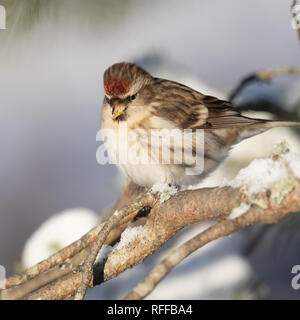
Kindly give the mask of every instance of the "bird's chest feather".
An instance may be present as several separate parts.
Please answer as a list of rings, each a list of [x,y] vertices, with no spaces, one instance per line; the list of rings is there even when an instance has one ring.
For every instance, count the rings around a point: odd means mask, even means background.
[[[128,177],[137,184],[145,186],[150,186],[156,183],[168,183],[172,178],[168,165],[162,165],[159,158],[163,147],[160,143],[158,147],[153,140],[151,134],[155,133],[155,129],[150,130],[147,126],[151,125],[150,118],[145,119],[141,122],[117,121],[112,120],[111,117],[102,117],[101,129],[107,151],[110,158],[124,173]]]
[[[101,126],[103,131],[106,133],[105,145],[110,158],[124,173],[128,177],[137,184],[143,186],[151,186],[157,183],[169,183],[179,185],[183,184],[186,185],[192,184],[199,179],[199,176],[203,174],[203,171],[209,171],[219,163],[211,159],[205,161],[206,165],[204,169],[204,148],[210,158],[214,158],[215,154],[220,152],[220,147],[213,151],[209,138],[204,144],[204,135],[197,136],[193,133],[188,140],[184,135],[184,131],[177,128],[170,122],[162,118],[154,117],[150,117],[137,121],[116,121],[111,119],[110,114],[103,118]],[[191,174],[187,174],[186,168],[196,166],[197,170]]]

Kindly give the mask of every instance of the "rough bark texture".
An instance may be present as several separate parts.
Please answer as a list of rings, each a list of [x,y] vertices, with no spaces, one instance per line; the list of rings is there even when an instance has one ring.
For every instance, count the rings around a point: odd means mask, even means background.
[[[153,270],[145,280],[126,297],[139,299],[149,294],[160,280],[175,266],[190,254],[207,243],[221,237],[229,235],[252,224],[275,223],[291,212],[300,211],[300,181],[295,178],[291,189],[280,201],[274,196],[271,191],[267,190],[249,198],[243,189],[235,189],[230,187],[214,188],[208,188],[179,192],[166,201],[161,203],[158,195],[150,195],[146,193],[144,198],[138,195],[138,200],[131,205],[123,207],[127,213],[123,216],[117,229],[122,225],[126,225],[136,217],[137,211],[143,207],[151,207],[150,214],[142,219],[145,223],[137,238],[119,250],[115,249],[109,256],[102,271],[104,281],[114,278],[126,270],[138,264],[161,247],[176,233],[185,226],[206,220],[219,219],[214,225],[171,253],[160,265]],[[2,298],[7,299],[67,299],[74,296],[82,280],[82,268],[73,264],[68,273],[62,273],[55,279],[51,278],[50,282],[43,281],[33,286],[27,286],[46,272],[35,271],[38,275],[27,270],[22,275],[10,277],[7,282],[10,289],[2,290]],[[68,259],[77,257],[77,262],[83,260],[86,256],[89,244],[95,240],[95,233],[103,228],[103,222],[75,243],[62,250],[63,257],[56,259],[59,253],[39,264],[48,266],[53,260],[62,262],[67,255]],[[234,219],[227,219],[234,208],[239,207],[241,203],[251,204],[251,208],[244,214]],[[122,205],[133,198],[127,194],[133,194],[124,191]],[[70,257],[66,252],[78,252],[78,246],[82,247],[80,259],[77,253]],[[46,270],[53,273],[57,266]],[[93,279],[89,279],[89,285],[93,287]],[[29,270],[42,270],[35,266]],[[130,183],[126,188],[133,188]],[[140,193],[136,192],[133,197]]]

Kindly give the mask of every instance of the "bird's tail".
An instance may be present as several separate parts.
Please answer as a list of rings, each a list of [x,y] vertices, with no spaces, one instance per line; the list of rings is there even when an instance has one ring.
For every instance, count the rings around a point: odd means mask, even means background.
[[[285,121],[271,120],[267,120],[264,122],[264,126],[268,128],[283,127],[299,127],[300,129],[300,122]]]
[[[284,121],[273,120],[269,120],[253,119],[254,120],[258,120],[253,123],[249,125],[245,126],[240,135],[242,139],[249,138],[256,135],[268,130],[272,128],[283,127],[291,127],[300,128],[300,122]]]

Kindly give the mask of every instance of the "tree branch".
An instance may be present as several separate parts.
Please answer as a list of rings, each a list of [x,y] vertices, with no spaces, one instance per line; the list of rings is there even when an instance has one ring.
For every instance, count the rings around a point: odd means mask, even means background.
[[[177,251],[170,253],[163,265],[155,269],[136,290],[125,298],[138,298],[147,295],[164,276],[176,265],[198,248],[215,239],[232,233],[253,224],[260,223],[275,223],[291,212],[300,211],[300,181],[292,175],[287,163],[284,162],[290,173],[287,185],[275,184],[275,188],[263,189],[254,195],[250,195],[246,192],[244,187],[234,188],[229,186],[182,191],[177,193],[164,202],[158,201],[159,195],[144,191],[132,204],[124,206],[108,219],[105,227],[101,224],[92,230],[101,230],[99,236],[90,246],[95,244],[94,255],[100,248],[113,227],[132,220],[140,209],[147,207],[151,209],[141,230],[135,238],[123,247],[115,248],[108,257],[102,269],[94,271],[104,273],[100,281],[93,279],[93,273],[94,256],[90,258],[88,267],[84,269],[81,265],[70,269],[69,273],[60,275],[56,280],[52,278],[51,282],[45,283],[29,291],[24,291],[17,297],[24,299],[67,299],[74,296],[79,287],[84,288],[77,297],[83,298],[87,286],[94,286],[116,277],[126,270],[138,264],[161,247],[175,234],[183,227],[197,222],[219,218],[227,220],[222,220],[190,241]],[[27,278],[27,281],[18,286],[2,291],[2,298],[7,299],[18,296],[16,294],[22,287],[31,283],[37,278]],[[241,216],[232,220],[227,219],[231,212],[242,204],[252,205],[248,212]],[[273,160],[280,159],[280,155],[274,155]],[[89,233],[82,238],[91,239]],[[86,283],[80,287],[85,277]],[[84,250],[91,250],[87,246]],[[13,297],[11,290],[15,290]]]
[[[252,224],[275,223],[284,217],[287,213],[286,208],[276,208],[276,210],[272,209],[272,215],[268,214],[265,210],[254,204],[248,211],[238,218],[222,220],[189,240],[177,248],[173,249],[162,262],[153,269],[144,280],[143,280],[130,292],[122,299],[127,300],[139,300],[144,298],[150,294],[164,277],[166,277],[169,272],[186,258],[194,252],[208,243],[219,238],[230,235]],[[299,210],[300,206],[296,206],[294,210]]]

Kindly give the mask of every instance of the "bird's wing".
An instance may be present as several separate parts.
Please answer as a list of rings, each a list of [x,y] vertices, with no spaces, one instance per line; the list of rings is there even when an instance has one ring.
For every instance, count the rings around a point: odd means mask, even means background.
[[[204,123],[204,119],[200,117],[199,125],[196,124],[197,128],[210,129],[218,129],[231,127],[236,126],[243,126],[261,122],[263,120],[250,118],[244,116],[237,110],[235,110],[233,106],[230,102],[222,100],[212,96],[204,96],[198,106],[201,109],[203,109],[203,105],[207,110],[207,116]],[[191,126],[195,129],[195,124]],[[193,108],[197,108],[197,104]]]
[[[212,96],[206,96],[195,90],[179,83],[168,80],[160,79],[155,79],[155,85],[156,89],[152,99],[155,101],[159,100],[162,104],[153,105],[153,114],[173,122],[177,126],[186,129],[194,129],[198,128],[205,129],[220,129],[235,126],[243,126],[262,122],[262,120],[248,118],[241,115],[239,111],[235,110],[233,106],[230,102],[222,100]]]

